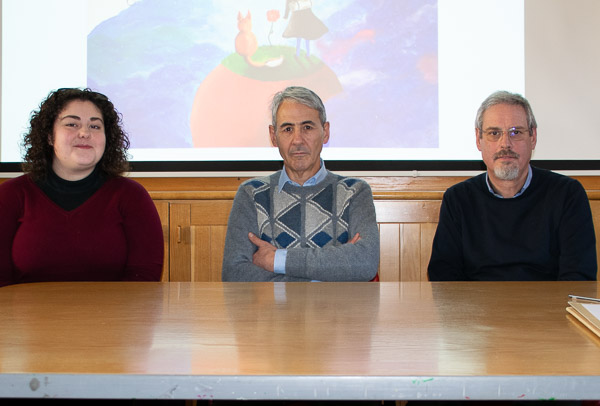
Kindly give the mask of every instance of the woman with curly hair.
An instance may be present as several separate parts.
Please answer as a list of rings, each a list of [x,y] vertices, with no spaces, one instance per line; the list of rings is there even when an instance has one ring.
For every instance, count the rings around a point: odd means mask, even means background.
[[[25,152],[23,167],[24,175],[7,181],[0,185],[0,286],[19,283],[50,281],[77,281],[160,280],[163,261],[163,244],[162,229],[156,209],[146,190],[138,183],[121,175],[128,170],[127,151],[129,140],[122,128],[121,117],[107,96],[89,89],[64,88],[53,91],[31,116],[30,127],[23,141]]]

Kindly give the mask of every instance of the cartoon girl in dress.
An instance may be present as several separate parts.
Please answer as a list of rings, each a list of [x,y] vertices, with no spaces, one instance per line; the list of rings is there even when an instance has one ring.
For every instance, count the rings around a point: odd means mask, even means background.
[[[286,0],[286,5],[284,17],[286,20],[291,13],[289,22],[282,36],[285,38],[297,38],[296,52],[296,56],[300,56],[301,43],[301,39],[305,39],[306,52],[306,56],[310,57],[310,40],[317,40],[326,33],[328,29],[319,18],[315,16],[311,9],[312,5],[311,0]]]

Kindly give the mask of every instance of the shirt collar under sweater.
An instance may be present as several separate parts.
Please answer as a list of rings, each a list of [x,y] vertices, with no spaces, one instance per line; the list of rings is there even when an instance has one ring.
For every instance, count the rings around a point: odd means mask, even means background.
[[[282,170],[278,184],[278,192],[281,192],[286,183],[289,183],[295,186],[299,186],[304,187],[317,185],[321,182],[326,178],[328,173],[325,167],[323,159],[320,159],[321,165],[319,171],[313,176],[306,181],[303,185],[299,185],[298,183],[291,180],[287,174],[285,168],[285,164]]]
[[[106,181],[106,177],[97,165],[93,172],[85,178],[75,181],[69,181],[61,178],[50,168],[46,178],[36,183],[49,198],[60,207],[68,212],[78,207],[90,198]]]
[[[531,182],[532,176],[532,169],[530,164],[528,167],[528,175],[525,183],[519,192],[515,194],[512,198],[515,198],[523,194],[525,191],[529,186]],[[485,177],[487,186],[489,191],[495,196],[503,199],[504,197],[494,191],[491,185],[489,180],[489,176],[486,171],[486,175]]]

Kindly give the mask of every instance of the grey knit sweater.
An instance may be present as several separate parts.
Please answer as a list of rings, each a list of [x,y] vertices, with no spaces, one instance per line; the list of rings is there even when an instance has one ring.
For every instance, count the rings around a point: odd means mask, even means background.
[[[222,281],[370,281],[377,273],[379,258],[379,236],[371,190],[367,183],[359,179],[339,176],[330,172],[322,182],[314,186],[300,187],[287,183],[279,193],[277,186],[281,170],[270,176],[251,179],[240,185],[234,200],[228,223],[222,271]],[[257,248],[248,239],[249,231],[278,248],[287,248],[286,274],[278,274],[267,271],[253,264],[252,257]],[[362,238],[355,244],[346,244],[357,232]]]

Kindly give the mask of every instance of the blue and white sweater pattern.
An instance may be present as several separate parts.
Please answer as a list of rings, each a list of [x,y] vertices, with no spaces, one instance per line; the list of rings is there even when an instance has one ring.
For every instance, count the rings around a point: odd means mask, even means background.
[[[261,239],[273,244],[278,248],[285,248],[308,247],[315,248],[343,244],[349,241],[348,223],[349,219],[349,206],[352,198],[357,192],[355,185],[358,179],[337,177],[337,181],[331,182],[325,181],[313,187],[297,187],[287,184],[281,192],[277,192],[277,184],[273,183],[273,177],[265,177],[251,180],[245,185],[253,198],[257,213],[258,228]]]

